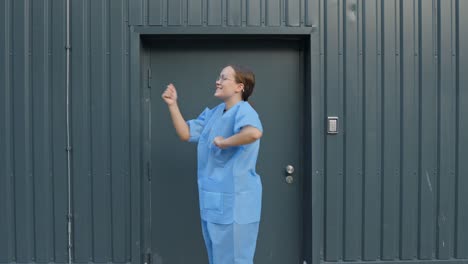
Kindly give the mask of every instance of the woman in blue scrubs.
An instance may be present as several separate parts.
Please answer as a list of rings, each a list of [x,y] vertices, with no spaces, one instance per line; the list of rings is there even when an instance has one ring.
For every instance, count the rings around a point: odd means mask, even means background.
[[[247,101],[254,89],[255,79],[253,72],[241,66],[229,65],[222,70],[219,77],[216,81],[216,88],[214,96],[222,100],[221,104],[211,109],[206,108],[197,118],[186,122],[179,109],[177,102],[177,90],[171,83],[162,95],[163,100],[167,103],[174,126],[178,135],[183,141],[198,142],[198,181],[200,210],[203,235],[207,249],[210,264],[252,264],[257,240],[261,209],[262,186],[260,178],[255,169],[263,129],[258,114]]]

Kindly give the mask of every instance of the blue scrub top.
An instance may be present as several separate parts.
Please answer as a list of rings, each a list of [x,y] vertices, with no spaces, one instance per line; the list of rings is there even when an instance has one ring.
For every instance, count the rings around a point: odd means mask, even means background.
[[[257,112],[246,101],[240,101],[224,113],[225,103],[220,104],[212,109],[206,108],[197,118],[187,122],[190,129],[190,142],[198,142],[198,182],[201,218],[206,221],[221,224],[230,224],[234,222],[244,224],[260,221],[262,188],[261,180],[255,169],[260,144],[260,140],[245,145],[223,149],[218,148],[213,142],[215,137],[220,136],[227,138],[238,133],[244,126],[252,126],[264,132]]]

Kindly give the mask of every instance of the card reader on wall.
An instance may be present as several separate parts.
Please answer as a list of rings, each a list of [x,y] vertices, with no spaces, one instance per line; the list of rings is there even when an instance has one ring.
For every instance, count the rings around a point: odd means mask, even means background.
[[[328,117],[328,123],[327,121],[328,129],[328,134],[337,134],[338,132],[338,117]]]

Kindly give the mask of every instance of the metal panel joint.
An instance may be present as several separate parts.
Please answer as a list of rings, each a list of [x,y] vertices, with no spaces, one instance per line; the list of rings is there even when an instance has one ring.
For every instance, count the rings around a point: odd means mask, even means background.
[[[151,68],[148,68],[147,77],[147,87],[150,88],[151,88],[151,83],[152,75]]]

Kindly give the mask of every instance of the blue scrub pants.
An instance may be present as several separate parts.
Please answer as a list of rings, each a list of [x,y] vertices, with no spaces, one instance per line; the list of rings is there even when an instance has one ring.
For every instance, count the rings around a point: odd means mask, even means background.
[[[239,224],[235,223],[231,224],[218,224],[207,222],[202,220],[202,230],[207,250],[209,261],[210,264],[253,264],[253,260],[255,251],[257,238],[259,227],[259,222],[247,224]]]

